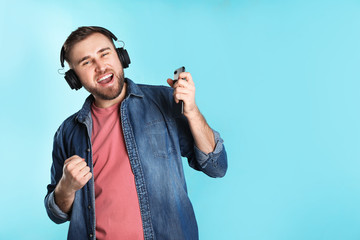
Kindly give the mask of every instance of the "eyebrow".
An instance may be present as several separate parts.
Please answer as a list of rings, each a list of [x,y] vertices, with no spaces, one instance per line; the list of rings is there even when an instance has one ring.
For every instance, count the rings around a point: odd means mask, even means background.
[[[79,64],[84,61],[90,58],[90,56],[86,56],[82,58],[78,61],[77,65],[78,64]],[[98,54],[103,52],[107,50],[111,50],[110,47],[106,47],[101,49],[96,53]]]

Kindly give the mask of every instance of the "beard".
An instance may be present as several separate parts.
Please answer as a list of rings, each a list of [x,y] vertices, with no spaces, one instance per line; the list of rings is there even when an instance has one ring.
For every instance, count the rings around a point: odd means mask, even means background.
[[[121,94],[124,84],[124,73],[122,70],[118,75],[116,74],[113,75],[115,83],[113,87],[103,89],[94,87],[88,88],[86,89],[95,96],[98,97],[103,100],[112,100],[116,98]]]

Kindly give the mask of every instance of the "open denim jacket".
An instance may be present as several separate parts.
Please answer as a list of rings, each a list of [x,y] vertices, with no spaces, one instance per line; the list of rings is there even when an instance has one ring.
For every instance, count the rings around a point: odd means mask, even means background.
[[[122,128],[131,166],[134,176],[139,201],[144,233],[144,239],[198,239],[198,230],[192,205],[188,196],[182,164],[182,156],[187,158],[190,166],[212,177],[221,177],[225,175],[227,168],[227,157],[223,142],[218,133],[214,131],[216,146],[214,152],[207,154],[203,153],[196,147],[188,125],[187,119],[180,113],[180,107],[173,99],[173,89],[165,86],[153,86],[136,84],[127,78],[127,94],[120,107]],[[92,129],[91,104],[95,99],[90,95],[86,100],[81,110],[64,121],[57,131],[54,137],[53,154],[53,161],[51,169],[51,183],[47,186],[48,192],[45,198],[45,207],[50,218],[57,224],[70,220],[68,239],[80,240],[85,239],[95,239],[95,205],[94,182],[93,178],[81,189],[76,192],[71,214],[67,214],[61,211],[54,201],[54,190],[62,175],[64,161],[72,155],[77,155],[84,158],[93,172],[91,135]]]

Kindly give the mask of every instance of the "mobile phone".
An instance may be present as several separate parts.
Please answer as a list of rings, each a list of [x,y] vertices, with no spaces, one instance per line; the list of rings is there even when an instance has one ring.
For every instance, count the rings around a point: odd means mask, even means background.
[[[185,72],[185,67],[183,66],[179,68],[174,71],[174,80],[175,82],[174,83],[177,81],[181,72]]]
[[[178,79],[179,81],[179,76],[181,72],[185,72],[185,67],[183,66],[179,68],[174,71],[174,79],[173,84],[175,84]],[[184,104],[182,100],[180,100],[179,104],[181,104],[181,112],[183,115],[184,106],[183,106]]]

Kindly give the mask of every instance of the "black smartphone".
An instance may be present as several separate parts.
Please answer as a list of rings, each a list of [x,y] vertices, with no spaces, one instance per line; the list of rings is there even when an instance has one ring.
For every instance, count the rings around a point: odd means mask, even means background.
[[[181,72],[185,72],[185,67],[183,66],[179,68],[174,71],[174,79],[173,84],[177,83],[176,82],[179,78],[179,76]],[[184,104],[182,100],[181,99],[179,103],[181,104],[181,112],[183,115],[183,111],[184,107],[183,106]]]
[[[185,72],[185,67],[183,66],[179,68],[174,71],[174,81],[176,82],[178,79],[181,72]]]

